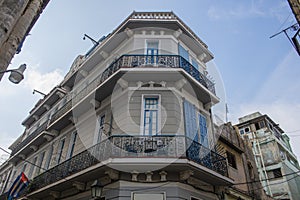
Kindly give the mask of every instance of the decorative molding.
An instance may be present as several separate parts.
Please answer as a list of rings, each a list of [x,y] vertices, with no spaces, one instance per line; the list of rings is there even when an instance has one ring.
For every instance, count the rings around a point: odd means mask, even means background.
[[[56,94],[61,98],[63,98],[65,95],[63,92],[59,91],[57,91]]]
[[[33,115],[33,118],[37,121],[39,118],[39,116],[35,115]]]
[[[131,172],[132,177],[132,181],[138,181],[138,178],[139,172],[135,170]]]
[[[209,111],[213,105],[213,103],[211,102],[208,103],[204,105],[205,110]]]
[[[48,142],[52,140],[53,138],[58,136],[59,132],[56,130],[51,130],[51,132],[45,131],[44,130],[44,135],[43,136]]]
[[[128,82],[121,78],[121,79],[118,80],[118,83],[122,89],[124,89],[128,87]]]
[[[137,83],[136,81],[137,87],[142,87],[143,83],[142,81],[138,81]]]
[[[101,103],[95,99],[91,99],[90,102],[93,106],[93,107],[97,109],[98,108],[101,106]]]
[[[50,191],[49,194],[50,195],[56,199],[60,198],[61,194],[60,192],[56,191]]]
[[[78,121],[77,117],[70,116],[69,119],[73,124],[77,123]]]
[[[85,191],[85,183],[77,181],[76,181],[74,182],[73,182],[72,186],[74,186],[77,190],[81,191]]]
[[[148,171],[144,174],[146,174],[146,182],[152,182],[152,178],[153,172],[152,171]]]
[[[180,172],[180,180],[183,181],[187,180],[190,176],[194,174],[192,170],[188,170]]]
[[[165,81],[161,81],[160,84],[163,86],[161,87],[166,87],[166,82]]]
[[[163,181],[167,181],[167,172],[166,171],[162,171],[158,174],[160,175],[160,180]]]
[[[134,33],[131,29],[127,28],[126,27],[125,32],[129,38],[130,37],[133,36]]]
[[[150,86],[150,87],[154,87],[155,82],[154,81],[150,81],[148,82]]]
[[[181,90],[183,87],[187,82],[187,80],[185,79],[182,79],[178,80],[175,84],[176,88],[179,90]]]
[[[31,149],[35,152],[39,149],[38,148],[36,145],[31,145],[30,148]]]
[[[105,174],[107,174],[110,178],[110,179],[114,180],[118,180],[119,178],[119,172],[115,170],[111,169],[106,171],[105,170]]]
[[[203,62],[204,60],[207,56],[205,53],[202,53],[202,54],[198,56],[198,59]]]
[[[175,34],[173,34],[175,38],[181,37],[179,36],[183,33],[181,29],[178,29],[178,30],[173,33]]]
[[[20,154],[17,156],[23,160],[27,159],[25,158],[27,157],[23,154]]]
[[[45,104],[43,106],[47,111],[50,110],[51,107],[49,105]]]

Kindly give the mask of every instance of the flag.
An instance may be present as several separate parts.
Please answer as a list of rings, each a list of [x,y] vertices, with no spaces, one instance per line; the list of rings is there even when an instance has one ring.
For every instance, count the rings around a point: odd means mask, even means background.
[[[8,200],[13,200],[13,198],[15,198],[19,197],[20,193],[24,190],[27,185],[28,187],[29,181],[28,179],[23,172],[21,172],[21,173],[16,179],[12,185],[8,192]]]

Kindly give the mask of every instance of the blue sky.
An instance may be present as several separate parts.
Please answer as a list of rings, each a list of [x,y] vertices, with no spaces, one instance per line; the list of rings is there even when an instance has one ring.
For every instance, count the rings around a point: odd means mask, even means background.
[[[7,74],[0,83],[0,123],[0,146],[6,149],[24,130],[21,123],[41,96],[37,94],[32,94],[33,88],[46,93],[61,81],[78,54],[85,54],[93,44],[87,40],[82,40],[84,33],[98,39],[114,30],[133,10],[140,11],[172,11],[186,23],[208,46],[210,51],[214,54],[215,58],[211,64],[217,66],[223,80],[226,91],[226,98],[229,108],[229,119],[236,124],[238,117],[257,111],[267,114],[285,130],[290,135],[295,154],[300,158],[300,147],[295,146],[298,139],[295,135],[300,134],[300,126],[298,120],[300,116],[300,84],[299,77],[300,73],[299,58],[284,34],[279,35],[273,39],[269,39],[270,36],[293,24],[295,20],[286,0],[228,0],[224,1],[216,0],[153,0],[149,1],[135,0],[112,0],[108,1],[98,0],[51,0],[27,38],[20,54],[15,56],[11,63],[10,68],[16,68],[22,63],[26,63],[28,68],[25,74],[26,78],[20,85],[14,85],[7,80]]]

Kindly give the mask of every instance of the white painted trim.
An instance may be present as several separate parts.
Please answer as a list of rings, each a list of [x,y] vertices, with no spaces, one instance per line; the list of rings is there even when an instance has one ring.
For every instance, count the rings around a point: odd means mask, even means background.
[[[131,200],[137,200],[134,198],[134,194],[149,194],[147,195],[155,194],[153,195],[157,194],[161,194],[163,198],[163,200],[166,200],[166,192],[158,191],[153,191],[149,190],[151,191],[145,191],[135,192],[131,192]]]

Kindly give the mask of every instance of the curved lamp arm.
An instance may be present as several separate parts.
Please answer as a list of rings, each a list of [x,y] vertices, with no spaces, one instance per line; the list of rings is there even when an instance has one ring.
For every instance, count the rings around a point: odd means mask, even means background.
[[[24,74],[23,74],[26,68],[26,64],[22,64],[18,69],[13,69],[2,71],[0,71],[0,74],[3,74],[7,72],[10,72],[9,80],[13,83],[16,84],[20,83],[24,78]]]

